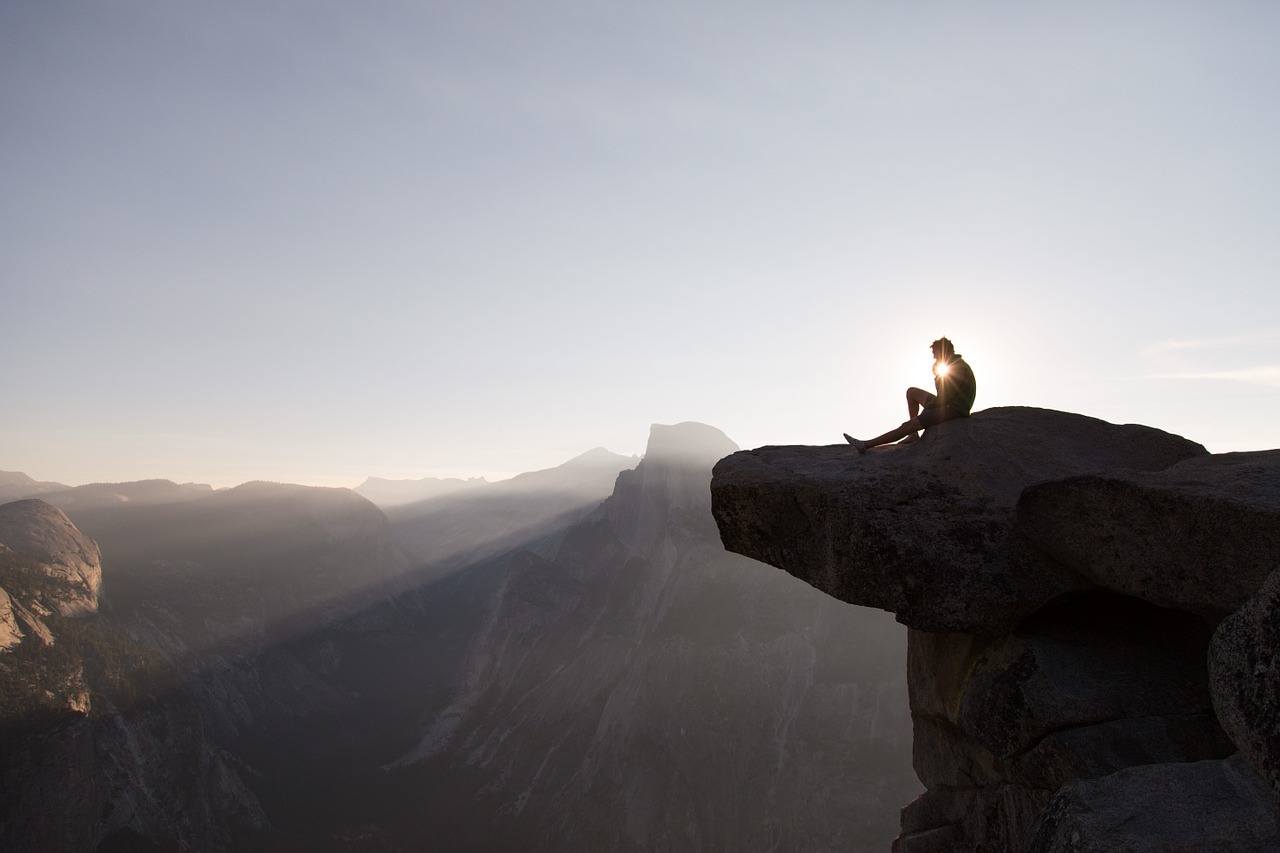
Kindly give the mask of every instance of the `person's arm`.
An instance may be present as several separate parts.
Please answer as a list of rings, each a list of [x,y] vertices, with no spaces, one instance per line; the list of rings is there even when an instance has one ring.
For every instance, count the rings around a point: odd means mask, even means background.
[[[971,411],[976,397],[976,379],[972,370],[967,363],[961,360],[952,369],[952,375],[948,377],[952,388],[953,404],[966,412]]]
[[[939,375],[936,363],[933,370],[935,388],[937,401],[943,406],[947,405],[947,396],[948,384],[946,375]]]

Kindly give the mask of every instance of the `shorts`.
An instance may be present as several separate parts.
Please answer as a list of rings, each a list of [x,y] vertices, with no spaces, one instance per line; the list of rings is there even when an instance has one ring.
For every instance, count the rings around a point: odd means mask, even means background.
[[[918,417],[918,421],[923,428],[933,427],[945,421],[968,416],[969,413],[954,407],[938,404],[936,400],[925,406]]]

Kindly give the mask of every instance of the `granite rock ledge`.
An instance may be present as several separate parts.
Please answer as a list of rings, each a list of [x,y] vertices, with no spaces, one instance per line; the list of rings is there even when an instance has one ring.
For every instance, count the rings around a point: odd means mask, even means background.
[[[860,456],[850,446],[771,446],[732,454],[716,464],[712,486],[712,509],[726,548],[776,566],[843,601],[888,610],[906,625],[923,630],[1003,635],[1048,601],[1064,593],[1094,586],[1075,570],[1036,550],[1014,525],[1018,500],[1028,485],[1110,470],[1158,471],[1181,461],[1208,455],[1201,445],[1152,427],[1113,424],[1080,415],[1022,406],[986,410],[933,428],[920,443],[876,449]]]
[[[1240,649],[1264,634],[1269,668],[1276,582],[1257,595],[1272,569],[1280,568],[1280,452],[1213,455],[1194,442],[1151,427],[1113,424],[1076,414],[1029,408],[997,408],[933,428],[920,443],[878,449],[861,456],[848,447],[767,447],[735,453],[717,463],[711,487],[713,512],[726,548],[775,566],[846,602],[888,610],[909,627],[908,682],[915,735],[914,766],[927,791],[903,811],[896,853],[1041,853],[1094,850],[1280,850],[1280,829],[1274,819],[1232,829],[1231,822],[1171,821],[1146,844],[1118,832],[1162,812],[1276,816],[1275,742],[1280,742],[1274,694],[1276,679]],[[1212,676],[1209,643],[1218,624]]]

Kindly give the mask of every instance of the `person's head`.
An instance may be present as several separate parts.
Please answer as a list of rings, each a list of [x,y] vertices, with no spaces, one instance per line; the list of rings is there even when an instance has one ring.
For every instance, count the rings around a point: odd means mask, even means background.
[[[954,347],[951,341],[945,337],[941,337],[933,342],[931,346],[933,356],[935,360],[950,360],[954,357],[955,353]]]

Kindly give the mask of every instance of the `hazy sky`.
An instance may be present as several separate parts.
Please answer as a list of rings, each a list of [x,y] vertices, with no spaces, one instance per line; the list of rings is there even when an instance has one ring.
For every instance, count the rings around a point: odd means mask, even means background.
[[[744,445],[835,442],[843,431],[871,435],[902,420],[906,385],[929,385],[929,341],[946,333],[976,369],[979,408],[1020,402],[1157,425],[1222,451],[1280,446],[1280,3],[1139,4],[909,3],[84,3],[0,2],[0,467],[72,483],[159,476],[224,485],[255,478],[352,485],[367,476],[494,475],[553,465],[594,445],[639,453],[651,422],[704,420]]]

